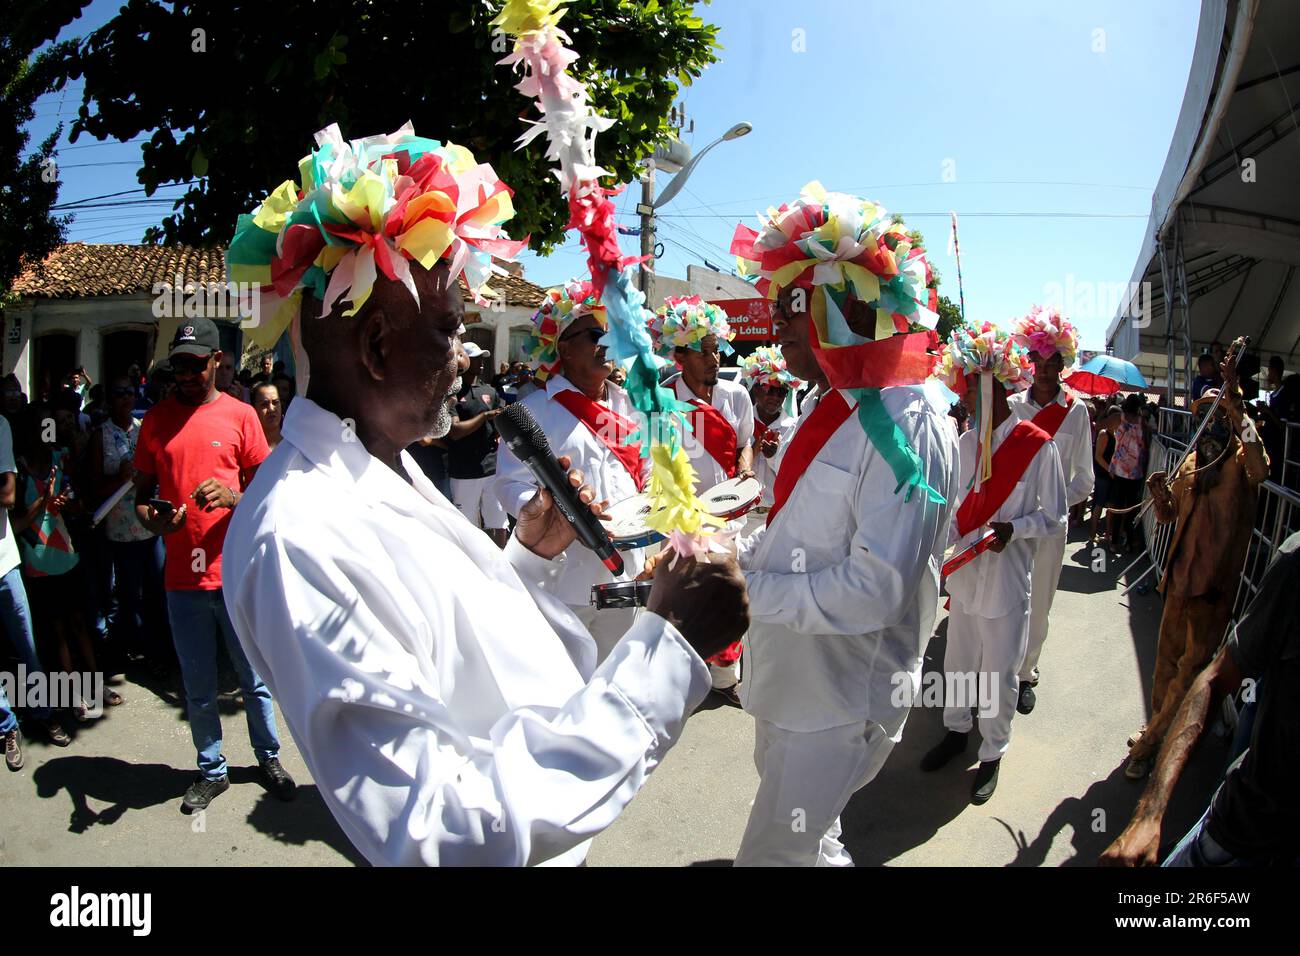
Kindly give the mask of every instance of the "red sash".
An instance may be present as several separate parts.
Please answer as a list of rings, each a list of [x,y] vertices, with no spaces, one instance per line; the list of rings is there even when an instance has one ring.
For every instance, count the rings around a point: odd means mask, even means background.
[[[982,484],[978,492],[970,491],[957,511],[957,531],[963,536],[987,523],[1007,499],[1038,451],[1050,438],[1048,433],[1032,421],[1020,421],[1012,429],[992,457],[992,473],[990,479]]]
[[[1057,431],[1065,419],[1074,402],[1074,398],[1067,392],[1065,396],[1065,404],[1061,405],[1054,400],[1037,412],[1032,418],[1032,422],[1047,432],[1048,436],[1054,438]]]
[[[766,521],[769,526],[788,499],[799,479],[820,450],[839,427],[849,416],[851,409],[838,390],[831,390],[829,394],[825,395],[794,434],[787,447],[774,487],[774,502]]]
[[[641,443],[623,444],[627,437],[638,429],[636,424],[578,391],[566,389],[551,396],[555,401],[571,413],[595,435],[623,465],[635,482],[638,491],[642,490],[645,481],[640,454]]]
[[[775,440],[777,436],[774,430],[760,421],[757,415],[754,419],[754,432],[753,443],[761,448],[762,443],[770,436]]]
[[[706,450],[723,469],[728,479],[736,475],[737,444],[737,436],[733,427],[717,408],[698,399],[692,399],[690,403],[698,409],[689,415],[696,440],[702,440]]]

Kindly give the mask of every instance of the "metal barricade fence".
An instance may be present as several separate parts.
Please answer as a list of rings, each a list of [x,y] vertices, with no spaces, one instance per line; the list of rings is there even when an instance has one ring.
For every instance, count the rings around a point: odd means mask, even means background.
[[[1286,538],[1300,529],[1300,463],[1300,422],[1283,422],[1284,430],[1279,444],[1281,461],[1272,463],[1271,474],[1278,480],[1268,479],[1259,487],[1257,516],[1252,528],[1250,545],[1239,577],[1230,630],[1250,603],[1269,564]],[[1194,430],[1194,424],[1190,412],[1181,409],[1161,407],[1156,430],[1152,437],[1147,474],[1162,471],[1172,473],[1183,454]],[[1146,554],[1154,567],[1155,580],[1159,581],[1165,570],[1174,523],[1161,524],[1156,521],[1153,507],[1146,507],[1142,520]],[[1144,488],[1143,504],[1150,498],[1150,492]]]

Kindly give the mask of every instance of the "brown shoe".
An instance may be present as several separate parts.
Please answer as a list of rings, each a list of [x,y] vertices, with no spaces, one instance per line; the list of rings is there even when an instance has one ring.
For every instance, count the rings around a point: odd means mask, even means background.
[[[21,737],[19,732],[16,728],[3,735],[4,742],[5,760],[7,766],[10,771],[17,771],[23,768],[24,760],[21,745]]]
[[[50,742],[56,746],[61,747],[66,747],[71,745],[72,739],[60,724],[52,717],[40,724]]]

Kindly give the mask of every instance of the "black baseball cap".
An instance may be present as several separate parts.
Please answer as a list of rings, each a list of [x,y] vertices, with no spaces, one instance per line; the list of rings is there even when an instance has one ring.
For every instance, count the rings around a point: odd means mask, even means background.
[[[171,342],[168,355],[184,354],[199,356],[206,356],[220,349],[220,340],[217,328],[211,320],[203,317],[187,317],[182,319]]]

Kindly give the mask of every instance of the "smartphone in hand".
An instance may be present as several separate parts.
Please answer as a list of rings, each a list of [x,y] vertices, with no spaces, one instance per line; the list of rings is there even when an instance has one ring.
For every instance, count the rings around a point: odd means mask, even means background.
[[[155,510],[159,517],[164,518],[170,518],[175,511],[175,506],[169,500],[158,498],[150,498],[147,503]]]

